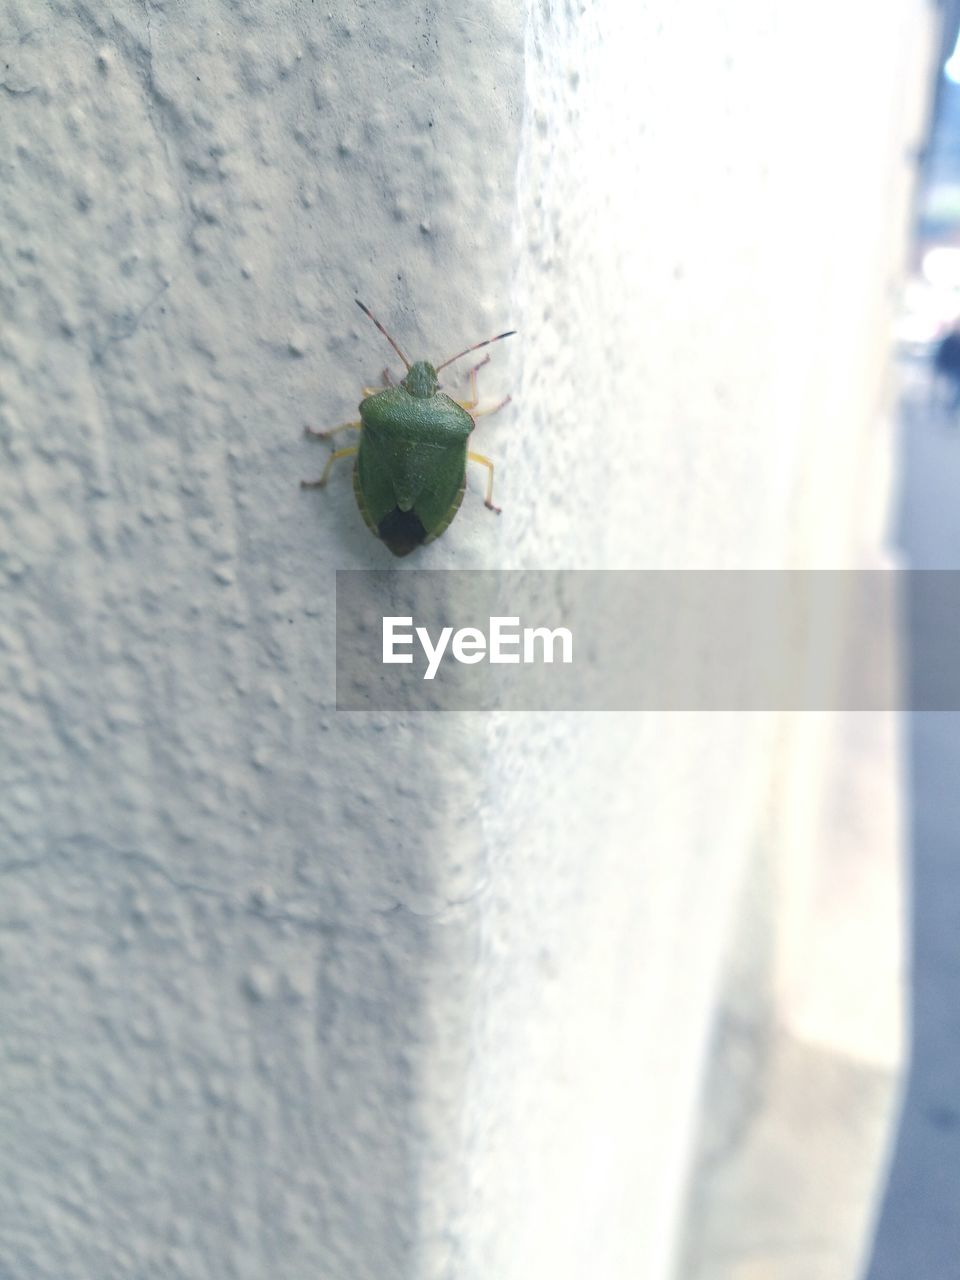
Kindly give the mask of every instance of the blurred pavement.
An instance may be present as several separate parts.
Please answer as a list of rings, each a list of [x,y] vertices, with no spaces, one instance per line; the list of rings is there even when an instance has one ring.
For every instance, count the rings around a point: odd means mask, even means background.
[[[960,1275],[960,856],[960,713],[911,714],[907,727],[911,774],[910,829],[912,896],[912,1061],[901,1127],[893,1153],[890,1178],[867,1280],[956,1280]],[[960,568],[960,415],[952,417],[933,406],[926,368],[914,364],[904,369],[899,512],[894,538],[908,568]]]

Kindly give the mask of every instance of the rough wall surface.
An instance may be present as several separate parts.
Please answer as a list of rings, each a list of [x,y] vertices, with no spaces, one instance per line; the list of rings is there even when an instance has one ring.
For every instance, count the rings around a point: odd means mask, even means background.
[[[883,294],[900,225],[887,196],[907,182],[897,115],[871,116],[897,75],[896,34],[914,21],[915,5],[855,6],[842,29],[824,1],[787,18],[758,3],[685,13],[660,5],[342,4],[6,3],[0,11],[0,338],[3,788],[0,924],[4,1085],[0,1093],[0,1272],[14,1280],[171,1276],[348,1280],[569,1280],[666,1275],[682,1202],[696,1090],[731,908],[761,810],[771,724],[733,716],[359,716],[333,712],[333,570],[394,563],[359,520],[346,475],[320,495],[297,490],[324,460],[300,430],[346,420],[391,353],[351,302],[361,296],[405,346],[434,357],[515,324],[522,337],[496,348],[484,394],[514,393],[514,406],[481,426],[505,511],[497,521],[480,504],[476,477],[453,528],[418,558],[419,567],[739,567],[846,562],[866,425],[878,383]],[[853,180],[839,92],[813,123],[782,86],[798,31],[834,29],[836,64],[860,50],[863,25],[883,30],[886,60],[859,101],[871,143]],[[815,193],[840,180],[843,235]]]

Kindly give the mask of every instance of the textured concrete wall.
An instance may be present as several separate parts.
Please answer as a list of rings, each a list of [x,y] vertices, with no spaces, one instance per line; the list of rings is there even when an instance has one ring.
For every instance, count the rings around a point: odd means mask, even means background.
[[[297,489],[324,459],[301,428],[343,421],[391,354],[351,301],[361,296],[406,347],[434,358],[514,324],[522,336],[495,348],[484,391],[515,398],[480,434],[498,464],[499,520],[483,509],[477,476],[450,533],[418,557],[418,567],[733,567],[847,562],[870,411],[880,380],[884,297],[902,224],[905,124],[890,100],[920,5],[784,10],[739,2],[683,13],[670,6],[472,4],[118,3],[5,3],[0,21],[0,350],[3,721],[0,1271],[16,1280],[125,1277],[524,1280],[666,1275],[683,1203],[701,1065],[742,867],[760,829],[774,723],[731,716],[360,716],[333,712],[333,570],[393,563],[360,521],[345,474],[320,495]],[[881,30],[883,55],[856,96],[845,78],[869,28]],[[816,68],[794,61],[800,33],[833,71],[829,98]]]

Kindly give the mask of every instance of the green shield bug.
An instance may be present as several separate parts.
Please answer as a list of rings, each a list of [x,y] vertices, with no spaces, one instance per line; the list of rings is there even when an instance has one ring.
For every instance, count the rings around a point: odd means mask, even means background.
[[[364,397],[359,406],[360,419],[326,431],[306,430],[311,438],[325,440],[342,431],[358,430],[359,444],[332,452],[319,480],[300,482],[304,488],[325,487],[334,462],[341,458],[354,457],[353,482],[357,502],[367,526],[397,556],[406,555],[443,534],[459,510],[465,491],[468,459],[488,468],[485,506],[499,515],[500,509],[492,503],[494,465],[489,458],[468,450],[468,441],[477,417],[494,412],[509,402],[510,396],[487,410],[478,410],[477,372],[489,359],[489,355],[469,372],[471,399],[457,402],[439,389],[438,372],[467,354],[516,333],[512,330],[469,347],[435,366],[425,360],[411,363],[395,341],[364,304],[355,300],[399,355],[406,368],[406,376],[395,386],[385,370],[383,389],[363,388]]]

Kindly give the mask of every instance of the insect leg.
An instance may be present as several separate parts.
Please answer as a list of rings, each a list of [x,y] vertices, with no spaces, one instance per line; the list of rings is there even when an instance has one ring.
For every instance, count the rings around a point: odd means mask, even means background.
[[[358,451],[358,446],[353,446],[334,451],[329,457],[321,477],[314,481],[300,481],[302,488],[321,488],[325,486],[334,462],[345,457],[356,455]]]
[[[356,430],[360,430],[362,425],[360,421],[349,422],[325,431],[318,431],[308,427],[305,428],[305,433],[308,437],[320,440],[326,440],[339,433],[349,429]]]
[[[489,363],[490,358],[489,353],[485,358],[470,370],[468,376],[470,380],[470,399],[464,402],[456,401],[461,407],[469,411],[473,409],[479,402],[479,395],[477,381],[477,373],[479,369]]]
[[[382,380],[385,387],[389,388],[396,385],[389,368],[385,368],[382,373]],[[362,393],[366,396],[377,394],[381,388],[375,387],[362,387]]]
[[[473,411],[472,416],[475,418],[482,416],[488,416],[498,411],[511,402],[513,396],[509,395],[495,405],[485,409]]]
[[[494,505],[492,501],[494,470],[494,464],[490,459],[483,455],[470,451],[467,457],[472,461],[484,466],[488,469],[488,477],[485,501],[485,505],[497,514],[501,513],[501,508]]]

